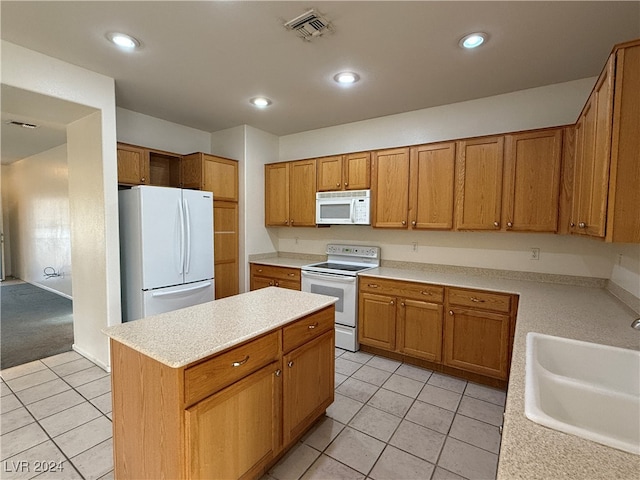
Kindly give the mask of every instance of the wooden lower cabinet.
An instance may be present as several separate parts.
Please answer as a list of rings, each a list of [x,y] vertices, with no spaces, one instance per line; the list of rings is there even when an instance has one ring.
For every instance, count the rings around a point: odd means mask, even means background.
[[[254,263],[250,263],[250,291],[273,286],[301,291],[301,273],[299,268],[284,267]]]
[[[283,410],[287,414],[283,415],[283,442],[287,444],[300,436],[334,400],[334,358],[335,354],[333,324],[329,330],[318,338],[294,350],[283,357]]]
[[[414,360],[424,366],[491,384],[495,386],[502,386],[508,377],[517,305],[517,296],[504,293],[475,290],[371,277],[361,275],[359,282],[359,340],[365,351],[383,354],[388,351],[394,359]]]
[[[111,342],[115,477],[119,479],[148,479],[169,478],[200,479],[257,479],[304,434],[334,400],[334,329],[335,309],[332,305],[248,342],[205,359],[179,368],[171,368],[116,341]]]
[[[281,444],[280,427],[282,410],[280,401],[281,377],[278,373],[281,362],[275,362],[187,409],[185,418],[190,478],[209,479],[219,478],[230,479],[253,478],[262,472],[261,468],[277,455]]]
[[[238,226],[238,203],[234,202],[220,201],[215,200],[214,205],[214,248],[215,298],[218,299],[234,295],[239,293],[239,266],[238,241],[239,237]]]

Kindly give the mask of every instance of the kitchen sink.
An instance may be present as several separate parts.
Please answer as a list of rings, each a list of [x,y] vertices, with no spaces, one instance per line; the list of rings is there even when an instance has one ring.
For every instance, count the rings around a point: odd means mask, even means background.
[[[531,332],[527,336],[525,386],[525,415],[531,420],[544,426],[634,454],[640,455],[640,351],[631,350]]]

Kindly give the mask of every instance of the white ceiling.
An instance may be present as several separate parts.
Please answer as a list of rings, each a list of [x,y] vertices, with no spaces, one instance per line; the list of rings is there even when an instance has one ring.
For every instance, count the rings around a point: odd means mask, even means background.
[[[209,132],[246,124],[277,135],[282,135],[598,75],[613,44],[640,37],[640,1],[464,2],[394,1],[382,2],[210,1],[190,2],[57,2],[1,1],[1,39],[115,78],[117,106]],[[333,23],[334,32],[305,43],[282,24],[314,7]],[[144,46],[137,52],[123,53],[105,40],[106,32],[121,31],[137,37]],[[464,51],[457,46],[461,35],[480,30],[491,35],[486,45],[475,51]],[[342,69],[358,71],[362,81],[349,88],[340,88],[331,78]],[[255,95],[267,95],[274,105],[260,111],[247,102]],[[3,157],[5,146],[3,113]]]

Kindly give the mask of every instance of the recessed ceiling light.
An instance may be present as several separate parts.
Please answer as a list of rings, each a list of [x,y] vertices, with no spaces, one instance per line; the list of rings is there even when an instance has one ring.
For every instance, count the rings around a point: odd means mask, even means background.
[[[355,83],[360,79],[359,75],[353,72],[340,72],[334,76],[334,81],[340,84],[345,85],[349,85]]]
[[[109,32],[106,36],[111,42],[120,47],[127,50],[132,50],[137,48],[141,45],[139,41],[135,38],[126,34],[117,32]]]
[[[462,38],[459,43],[460,46],[466,49],[473,49],[478,47],[484,43],[487,40],[488,36],[486,33],[480,32],[476,32],[467,35]]]
[[[250,99],[250,103],[255,106],[260,108],[264,108],[267,107],[272,104],[271,100],[265,97],[255,97]]]

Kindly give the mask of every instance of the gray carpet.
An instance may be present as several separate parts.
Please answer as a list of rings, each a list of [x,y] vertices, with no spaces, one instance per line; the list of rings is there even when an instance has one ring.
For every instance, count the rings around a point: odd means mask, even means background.
[[[72,301],[56,294],[27,283],[11,285],[0,286],[0,315],[1,319],[0,368],[4,369],[71,350],[73,339]]]

